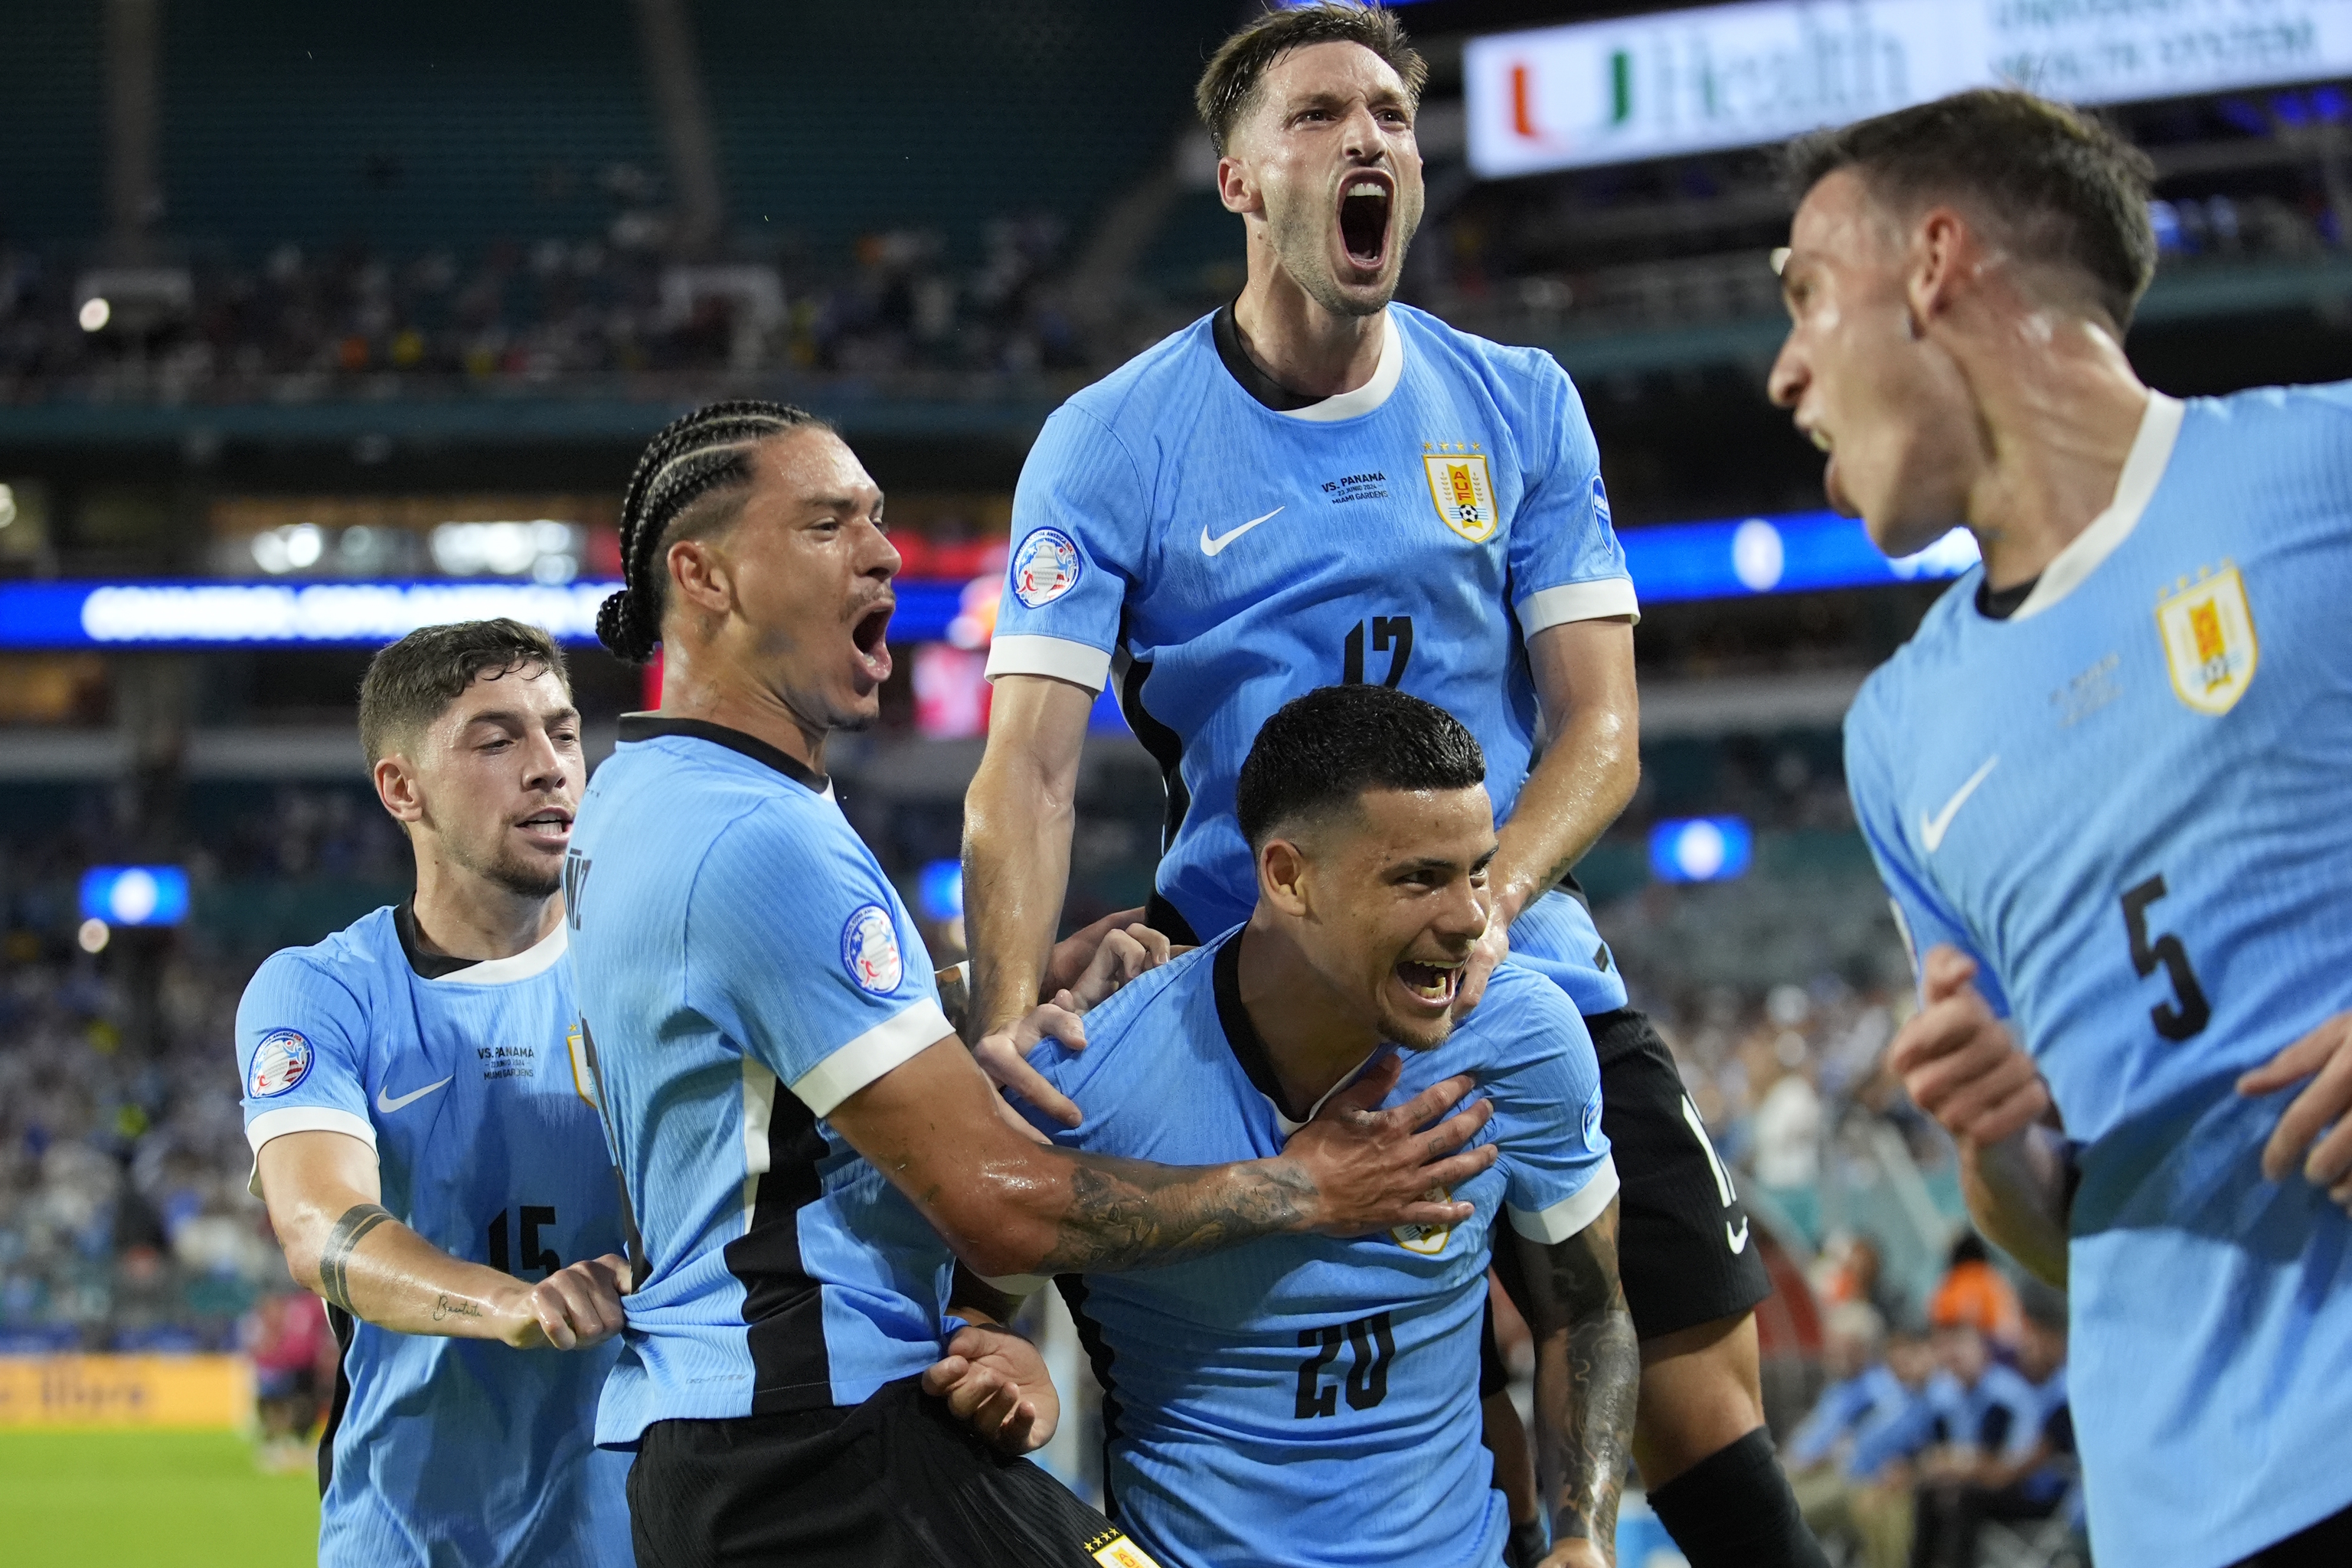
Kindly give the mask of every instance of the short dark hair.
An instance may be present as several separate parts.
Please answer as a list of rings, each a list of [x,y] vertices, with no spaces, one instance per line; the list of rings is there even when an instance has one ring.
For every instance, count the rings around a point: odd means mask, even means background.
[[[619,526],[624,587],[602,602],[595,625],[600,640],[616,657],[630,663],[646,664],[658,642],[668,583],[665,556],[669,543],[722,527],[739,513],[753,475],[749,454],[761,440],[803,428],[833,429],[829,423],[796,405],[757,400],[733,400],[711,404],[677,419],[657,433],[639,458],[623,501]]]
[[[1798,138],[1785,148],[1785,170],[1797,198],[1840,168],[1854,168],[1876,197],[1905,208],[1948,197],[1974,202],[2023,258],[2073,268],[2091,281],[2095,300],[2122,331],[2154,274],[2158,252],[2148,209],[2155,172],[2150,159],[2100,120],[2021,89],[1980,88]]]
[[[1379,685],[1350,684],[1319,688],[1288,702],[1265,721],[1243,764],[1237,785],[1237,814],[1242,832],[1255,851],[1276,827],[1354,805],[1368,790],[1460,790],[1482,784],[1486,773],[1482,749],[1467,729],[1448,712],[1421,699]]]
[[[543,629],[504,617],[425,626],[414,631],[375,653],[361,684],[359,711],[360,736],[370,766],[430,725],[479,677],[537,668],[551,671],[569,687],[568,670],[561,648]]]
[[[1230,134],[1266,70],[1292,49],[1326,42],[1349,42],[1367,48],[1395,70],[1416,106],[1428,77],[1428,65],[1394,16],[1381,6],[1342,0],[1319,0],[1315,4],[1268,11],[1229,36],[1212,56],[1195,88],[1194,105],[1220,155],[1226,151]]]

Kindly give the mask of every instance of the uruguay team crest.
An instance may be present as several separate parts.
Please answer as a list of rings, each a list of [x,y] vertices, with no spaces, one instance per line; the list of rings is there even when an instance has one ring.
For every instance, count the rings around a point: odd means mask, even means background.
[[[2185,578],[2176,591],[2160,598],[2156,614],[2173,689],[2182,702],[2196,711],[2219,716],[2232,709],[2249,686],[2258,665],[2259,645],[2242,578],[2235,565],[2227,563],[2216,574],[2201,568],[2193,584]]]
[[[1037,528],[1025,536],[1013,552],[1010,563],[1010,583],[1015,595],[1025,607],[1035,608],[1061,597],[1076,585],[1082,573],[1082,562],[1073,539],[1054,528]]]
[[[314,1048],[303,1035],[292,1029],[279,1029],[264,1036],[255,1049],[249,1078],[249,1093],[256,1099],[271,1098],[289,1091],[306,1078],[314,1061]]]
[[[576,1019],[566,1031],[566,1043],[575,1093],[585,1103],[601,1110],[596,1066],[583,1024]]]
[[[1423,458],[1430,488],[1440,518],[1447,527],[1470,542],[1482,543],[1492,535],[1498,522],[1484,453],[1428,455]]]
[[[1397,1244],[1408,1250],[1424,1256],[1435,1256],[1443,1251],[1450,1238],[1452,1226],[1408,1225],[1392,1227],[1390,1233]],[[1445,1202],[1450,1194],[1442,1185],[1433,1185],[1425,1195],[1432,1202]]]
[[[894,921],[884,907],[868,903],[855,910],[844,926],[841,939],[842,959],[854,983],[873,994],[886,994],[897,990],[902,976],[903,965]]]

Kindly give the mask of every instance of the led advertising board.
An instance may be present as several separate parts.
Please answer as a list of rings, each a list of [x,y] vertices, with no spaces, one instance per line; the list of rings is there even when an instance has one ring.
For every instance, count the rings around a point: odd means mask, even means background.
[[[2011,83],[2084,105],[2142,100],[2352,74],[2352,5],[2343,0],[1762,0],[1488,36],[1465,46],[1465,83],[1469,158],[1474,173],[1491,178],[1766,143],[1979,86]]]

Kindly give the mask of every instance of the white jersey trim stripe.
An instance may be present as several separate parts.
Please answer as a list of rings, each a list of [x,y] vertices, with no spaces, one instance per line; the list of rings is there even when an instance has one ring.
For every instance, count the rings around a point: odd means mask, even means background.
[[[743,1142],[746,1173],[743,1184],[741,1205],[744,1235],[749,1233],[754,1218],[760,1178],[771,1169],[770,1133],[777,1078],[771,1069],[746,1053],[742,1059],[741,1084]]]
[[[1612,1155],[1604,1155],[1603,1161],[1583,1187],[1569,1197],[1534,1215],[1507,1205],[1510,1226],[1520,1235],[1541,1244],[1556,1244],[1574,1237],[1598,1218],[1619,1192],[1620,1183]]]
[[[2048,563],[2030,594],[2011,616],[2011,622],[2025,620],[2058,604],[2084,581],[2130,536],[2163,477],[2181,426],[2186,407],[2180,401],[2151,390],[2147,406],[2119,477],[2116,490],[2110,504]]]
[[[1108,682],[1112,655],[1083,642],[1038,634],[1014,634],[994,637],[984,673],[991,683],[1004,675],[1045,676],[1065,680],[1098,694]]]
[[[1535,592],[1520,601],[1516,608],[1525,639],[1555,626],[1586,620],[1628,616],[1637,624],[1640,616],[1635,587],[1629,576],[1617,576],[1562,584]]]
[[[373,1152],[377,1148],[376,1131],[369,1119],[337,1108],[321,1106],[291,1106],[263,1112],[246,1124],[247,1137],[257,1160],[248,1179],[248,1193],[257,1198],[264,1196],[259,1180],[257,1156],[264,1144],[277,1138],[299,1131],[336,1131],[362,1141]]]
[[[956,1033],[937,1003],[927,998],[912,1005],[835,1050],[790,1087],[816,1117],[826,1116],[845,1099],[936,1043]]]
[[[1274,411],[1285,417],[1306,422],[1336,422],[1369,414],[1381,407],[1399,384],[1405,363],[1405,351],[1398,321],[1384,307],[1381,319],[1383,337],[1381,357],[1370,378],[1364,385],[1298,408]]]
[[[564,956],[568,946],[568,922],[560,919],[553,931],[530,948],[508,957],[477,963],[440,978],[420,978],[423,984],[437,985],[493,985],[512,984],[542,974]]]

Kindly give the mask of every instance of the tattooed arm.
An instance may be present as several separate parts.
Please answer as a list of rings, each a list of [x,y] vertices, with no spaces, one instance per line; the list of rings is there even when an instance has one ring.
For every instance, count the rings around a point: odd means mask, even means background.
[[[1544,1470],[1558,1479],[1550,1568],[1612,1563],[1622,1481],[1627,1469],[1640,1373],[1639,1345],[1622,1292],[1617,1254],[1620,1207],[1613,1197],[1603,1213],[1583,1230],[1561,1242],[1547,1244],[1513,1233],[1517,1267],[1500,1270],[1537,1338],[1537,1426]]]
[[[1485,1100],[1433,1128],[1471,1089],[1467,1078],[1449,1079],[1391,1111],[1370,1111],[1394,1084],[1398,1069],[1393,1058],[1332,1099],[1277,1158],[1204,1167],[1172,1167],[1076,1152],[1030,1142],[998,1117],[994,1090],[955,1037],[948,1037],[870,1083],[832,1110],[830,1125],[905,1193],[967,1265],[985,1278],[1133,1268],[1164,1263],[1270,1234],[1313,1232],[1344,1237],[1409,1223],[1443,1226],[1467,1216],[1470,1205],[1426,1197],[1433,1184],[1451,1189],[1493,1163],[1493,1145],[1456,1153],[1487,1120]]]
[[[294,1280],[347,1313],[397,1331],[501,1341],[520,1348],[572,1348],[598,1342],[619,1331],[624,1321],[620,1296],[629,1289],[628,1263],[615,1255],[573,1263],[536,1284],[449,1255],[429,1243],[380,1205],[380,1175],[374,1152],[360,1140],[339,1131],[313,1131],[284,1134],[263,1144],[257,1162],[269,1215]]]

